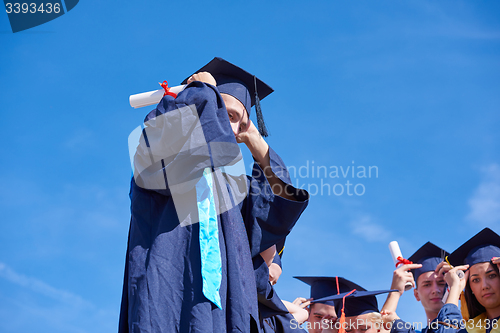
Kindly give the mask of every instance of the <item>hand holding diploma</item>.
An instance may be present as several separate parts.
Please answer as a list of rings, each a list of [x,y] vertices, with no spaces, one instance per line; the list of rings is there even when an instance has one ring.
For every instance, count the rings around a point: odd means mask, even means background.
[[[398,289],[401,295],[405,291],[409,290],[415,286],[415,283],[413,279],[413,274],[409,271],[423,266],[419,264],[403,264],[403,257],[397,241],[392,241],[389,245],[389,249],[394,262],[397,268],[394,272],[392,286],[391,284],[391,289]]]
[[[458,305],[458,301],[460,296],[461,291],[464,289],[469,275],[468,271],[464,273],[469,267],[469,265],[465,265],[453,267],[447,262],[443,261],[437,266],[435,270],[435,274],[443,277],[447,284],[442,300],[443,303],[450,303]]]
[[[130,105],[134,108],[139,108],[147,106],[154,105],[158,104],[162,99],[164,95],[165,91],[164,89],[156,90],[138,94],[131,95],[129,98]],[[178,94],[187,86],[185,85],[181,85],[179,86],[171,87],[170,92]]]
[[[409,271],[423,266],[420,264],[404,264],[406,265],[401,265],[395,270],[393,274],[393,278],[391,286],[391,289],[397,289],[402,296],[404,291],[407,291],[416,286],[413,278],[413,274]]]
[[[463,265],[461,266],[457,266],[449,270],[444,274],[444,278],[448,286],[446,290],[445,295],[443,298],[443,303],[450,304],[454,304],[458,307],[461,292],[465,287],[468,279],[469,273],[468,269],[470,265]]]

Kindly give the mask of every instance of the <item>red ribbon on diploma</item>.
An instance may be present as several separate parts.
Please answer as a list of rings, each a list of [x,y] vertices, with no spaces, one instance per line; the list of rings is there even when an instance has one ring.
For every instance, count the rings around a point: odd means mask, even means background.
[[[400,264],[404,265],[409,264],[413,264],[413,262],[407,259],[403,258],[400,256],[398,257],[397,258],[398,262],[397,262],[395,266],[396,266],[396,269]]]
[[[178,95],[170,91],[170,87],[169,89],[167,81],[163,81],[163,83],[159,83],[161,86],[165,91],[164,96],[168,95],[173,97],[174,98],[178,97],[176,96]]]

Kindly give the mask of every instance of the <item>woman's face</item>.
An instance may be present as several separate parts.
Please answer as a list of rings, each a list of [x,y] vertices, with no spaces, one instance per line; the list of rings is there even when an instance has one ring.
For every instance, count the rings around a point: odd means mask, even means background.
[[[472,266],[470,268],[469,284],[472,291],[479,303],[487,309],[491,309],[500,308],[500,277],[490,262],[485,263],[479,263]]]

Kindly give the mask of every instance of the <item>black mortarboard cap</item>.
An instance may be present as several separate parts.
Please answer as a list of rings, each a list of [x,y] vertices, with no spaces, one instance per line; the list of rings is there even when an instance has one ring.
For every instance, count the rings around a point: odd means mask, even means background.
[[[377,299],[376,299],[375,295],[392,292],[399,291],[397,290],[389,290],[367,291],[362,288],[360,290],[356,288],[356,290],[349,294],[349,292],[337,295],[334,295],[317,300],[319,302],[330,301],[334,301],[334,305],[337,313],[341,313],[344,303],[343,299],[345,296],[345,305],[344,312],[346,317],[358,316],[363,314],[375,312],[379,312]]]
[[[328,296],[335,295],[346,295],[344,294],[351,291],[354,289],[358,290],[367,291],[365,289],[358,285],[344,278],[340,277],[313,277],[315,276],[297,277],[293,277],[311,286],[311,290],[310,297],[313,298],[313,303],[321,303],[334,306],[333,300],[317,301]]]
[[[435,270],[438,264],[442,262],[446,256],[450,255],[448,252],[430,242],[427,242],[421,247],[411,256],[407,259],[414,263],[423,265],[421,266],[423,267],[412,270],[414,277],[416,283],[419,276],[423,273]]]
[[[258,127],[259,131],[262,136],[268,136],[260,106],[260,100],[264,98],[274,91],[271,87],[253,75],[239,67],[219,57],[215,57],[214,59],[194,73],[204,72],[208,72],[213,75],[217,83],[217,88],[219,92],[228,94],[238,99],[244,106],[250,117],[251,107],[255,105]],[[181,83],[186,85],[188,77]]]
[[[452,253],[449,257],[449,261],[454,265],[460,265],[464,264],[471,265],[484,262],[489,262],[494,257],[500,257],[500,236],[490,229],[489,228],[485,228],[463,244]]]

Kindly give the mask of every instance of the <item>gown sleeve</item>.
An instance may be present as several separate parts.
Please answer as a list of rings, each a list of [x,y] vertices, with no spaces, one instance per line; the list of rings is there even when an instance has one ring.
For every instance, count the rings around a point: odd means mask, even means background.
[[[259,316],[262,318],[268,318],[276,315],[288,313],[288,310],[279,297],[272,286],[269,281],[269,270],[267,265],[263,258],[259,255],[253,258],[254,272],[256,281],[258,300]]]
[[[252,257],[257,256],[261,252],[284,239],[290,232],[302,213],[308,205],[309,195],[307,191],[301,189],[295,188],[292,184],[288,171],[284,163],[277,153],[269,146],[270,165],[272,172],[285,184],[285,189],[286,193],[293,196],[295,200],[290,200],[274,194],[268,181],[263,171],[258,163],[254,163],[251,177],[248,177],[248,194],[242,205],[242,214],[248,235]]]
[[[175,99],[170,95],[164,96],[156,108],[146,116],[134,157],[134,180],[139,187],[166,195],[172,195],[172,191],[180,194],[190,191],[201,177],[205,168],[215,168],[235,164],[241,157],[241,152],[233,134],[222,98],[215,87],[196,80],[188,85]]]
[[[430,323],[428,328],[427,333],[456,333],[460,331],[460,321],[462,320],[462,316],[459,308],[454,304],[445,304],[438,313],[438,317]]]
[[[276,332],[281,332],[286,333],[290,332],[307,333],[299,324],[283,303],[271,284],[269,282],[269,271],[267,265],[261,256],[257,255],[253,260],[259,304],[258,303],[260,321],[263,333]]]

